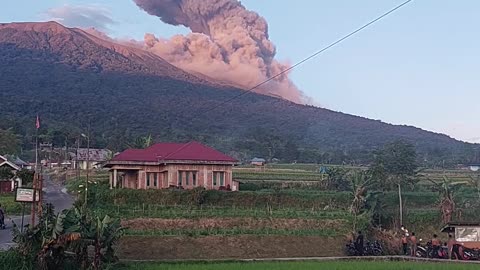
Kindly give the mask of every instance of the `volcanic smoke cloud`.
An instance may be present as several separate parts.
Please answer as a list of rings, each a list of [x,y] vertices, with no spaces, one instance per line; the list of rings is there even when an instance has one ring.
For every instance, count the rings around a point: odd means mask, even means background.
[[[278,62],[274,59],[276,52],[275,46],[268,38],[268,26],[266,21],[256,13],[248,10],[237,0],[134,0],[137,5],[150,14],[159,17],[163,22],[173,25],[184,25],[193,31],[186,36],[176,35],[169,40],[158,38],[151,34],[145,34],[145,44],[148,49],[175,65],[188,71],[200,73],[215,79],[235,84],[244,88],[251,88],[269,77],[278,74],[289,66]],[[274,95],[299,103],[303,103],[304,96],[289,79],[287,73],[276,78],[255,91],[263,94]]]

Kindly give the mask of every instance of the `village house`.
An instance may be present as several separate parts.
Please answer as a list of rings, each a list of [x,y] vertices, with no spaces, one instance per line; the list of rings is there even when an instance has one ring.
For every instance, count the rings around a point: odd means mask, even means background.
[[[1,179],[5,177],[1,175],[0,176],[0,193],[10,192],[14,191],[17,186],[21,188],[21,179],[15,176],[16,172],[22,169],[5,157],[0,155],[0,168],[2,171],[5,170],[10,170],[13,176],[14,177],[10,177],[3,179]]]
[[[251,165],[258,166],[264,166],[266,164],[266,160],[262,158],[253,158],[251,161]]]
[[[173,188],[192,189],[196,187],[203,187],[207,189],[226,190],[238,191],[239,185],[232,177],[232,168],[239,161],[214,149],[196,142],[182,143],[161,143],[155,144],[146,149],[129,149],[117,155],[113,159],[106,163],[105,167],[110,168],[110,188],[155,189]]]

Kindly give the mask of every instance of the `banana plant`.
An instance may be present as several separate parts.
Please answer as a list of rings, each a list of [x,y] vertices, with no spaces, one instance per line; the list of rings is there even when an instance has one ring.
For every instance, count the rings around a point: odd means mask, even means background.
[[[444,176],[441,182],[434,181],[428,178],[427,178],[433,185],[434,189],[436,189],[440,196],[440,202],[439,204],[442,215],[442,219],[445,224],[452,221],[452,216],[456,209],[456,206],[454,194],[460,186],[469,184],[469,181],[454,181],[450,179],[446,176]]]

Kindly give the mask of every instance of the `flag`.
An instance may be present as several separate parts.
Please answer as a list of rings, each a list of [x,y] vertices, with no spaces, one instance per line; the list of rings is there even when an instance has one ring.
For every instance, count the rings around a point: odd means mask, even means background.
[[[36,122],[36,129],[39,129],[40,127],[40,120],[38,115],[37,113]]]

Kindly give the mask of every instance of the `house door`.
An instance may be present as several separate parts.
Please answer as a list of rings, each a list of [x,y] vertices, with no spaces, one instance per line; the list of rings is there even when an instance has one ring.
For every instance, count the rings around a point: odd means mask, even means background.
[[[13,191],[11,189],[11,182],[9,181],[0,181],[0,193],[5,193]]]

